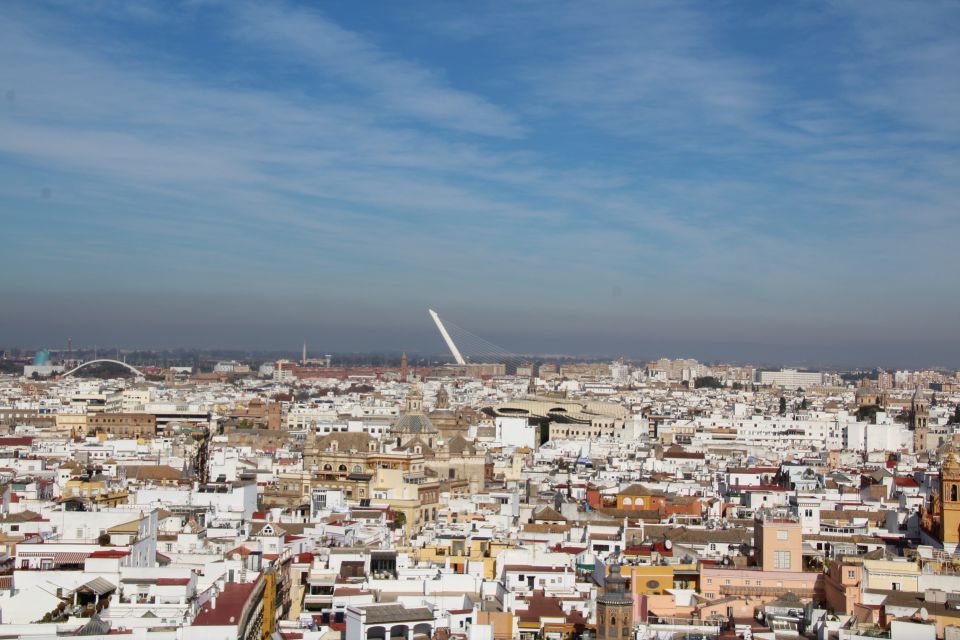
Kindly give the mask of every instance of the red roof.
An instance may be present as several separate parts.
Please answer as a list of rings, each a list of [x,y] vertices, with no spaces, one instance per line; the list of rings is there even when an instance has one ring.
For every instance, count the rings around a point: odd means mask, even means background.
[[[919,487],[918,482],[912,477],[901,477],[897,476],[899,477],[894,477],[894,482],[895,486],[900,487],[905,487],[914,488]]]
[[[193,626],[215,626],[238,625],[242,622],[240,618],[245,605],[253,593],[256,583],[226,583],[223,592],[216,598],[216,605],[214,609],[212,600],[205,603],[193,621]]]
[[[663,453],[664,458],[683,459],[705,459],[705,454],[701,452],[700,452],[669,450]]]
[[[157,578],[156,583],[157,585],[162,586],[187,585],[190,581],[190,578]]]
[[[9,446],[31,446],[34,440],[34,437],[22,436],[20,437],[0,437],[0,447]]]
[[[128,556],[130,552],[118,549],[107,549],[93,552],[87,557],[92,558],[120,558]]]

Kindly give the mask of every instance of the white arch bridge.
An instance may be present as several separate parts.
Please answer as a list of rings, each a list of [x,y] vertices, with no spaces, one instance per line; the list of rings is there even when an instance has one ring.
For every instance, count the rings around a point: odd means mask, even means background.
[[[97,359],[85,362],[70,370],[64,373],[63,377],[69,376],[81,369],[99,363],[108,363],[120,365],[125,367],[138,376],[145,377],[144,373],[131,365],[124,362],[112,359]]]

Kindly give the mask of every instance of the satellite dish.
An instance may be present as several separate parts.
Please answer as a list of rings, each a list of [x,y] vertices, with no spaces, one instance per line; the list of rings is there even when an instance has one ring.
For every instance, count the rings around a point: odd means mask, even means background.
[[[928,620],[929,616],[928,610],[924,607],[920,608],[919,613],[921,620],[926,621]]]

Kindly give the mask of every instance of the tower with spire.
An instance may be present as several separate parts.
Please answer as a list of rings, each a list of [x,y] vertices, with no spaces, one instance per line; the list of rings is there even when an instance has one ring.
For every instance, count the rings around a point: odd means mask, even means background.
[[[597,640],[615,639],[620,640],[631,637],[633,625],[633,599],[629,589],[629,581],[621,573],[621,565],[615,564],[609,568],[609,574],[605,577],[602,594],[597,597]]]

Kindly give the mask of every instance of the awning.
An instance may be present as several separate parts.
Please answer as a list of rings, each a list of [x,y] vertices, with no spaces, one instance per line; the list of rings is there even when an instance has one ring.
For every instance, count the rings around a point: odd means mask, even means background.
[[[86,592],[91,592],[101,596],[116,590],[116,586],[107,580],[101,577],[96,577],[77,588],[77,591]]]
[[[54,564],[62,565],[83,564],[86,559],[90,554],[90,552],[56,552],[53,557]]]
[[[52,560],[54,564],[82,564],[91,553],[90,551],[76,551],[72,552],[52,551],[17,551],[17,558],[39,558]]]

